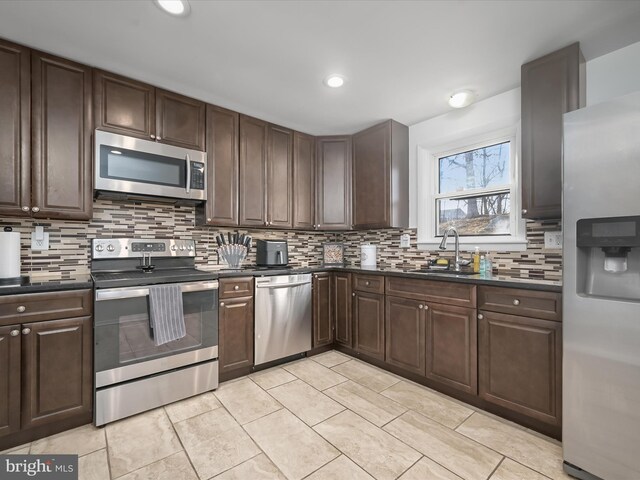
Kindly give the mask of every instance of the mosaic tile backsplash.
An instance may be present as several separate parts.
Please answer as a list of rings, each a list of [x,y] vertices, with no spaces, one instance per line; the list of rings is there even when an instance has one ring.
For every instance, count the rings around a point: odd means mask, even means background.
[[[96,200],[92,222],[81,222],[4,218],[0,219],[0,226],[10,226],[21,234],[22,273],[34,276],[43,275],[67,278],[77,274],[87,274],[90,268],[90,240],[98,237],[172,238],[194,239],[198,244],[196,262],[199,266],[216,269],[225,267],[216,254],[215,234],[229,232],[229,228],[213,228],[195,226],[195,207],[121,201]],[[360,243],[372,243],[378,245],[378,266],[405,268],[418,268],[436,256],[452,257],[452,251],[443,252],[419,250],[416,246],[416,229],[351,232],[344,233],[253,230],[240,229],[235,231],[251,235],[255,239],[286,239],[289,245],[289,259],[292,266],[320,266],[322,261],[322,244],[328,242],[344,242],[346,265],[359,266]],[[497,252],[493,254],[494,271],[513,276],[554,280],[561,279],[561,250],[544,250],[544,231],[560,230],[559,221],[527,222],[528,249],[522,252]],[[30,238],[36,224],[43,225],[50,238],[50,249],[46,251],[31,251]],[[411,239],[409,248],[399,248],[402,233],[408,233]],[[245,265],[255,265],[255,247],[245,261]]]

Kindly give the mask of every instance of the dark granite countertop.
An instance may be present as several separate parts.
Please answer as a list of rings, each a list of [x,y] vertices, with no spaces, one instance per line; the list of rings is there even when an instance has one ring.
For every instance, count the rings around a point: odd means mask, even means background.
[[[37,276],[30,277],[24,275],[20,284],[6,285],[0,285],[0,296],[4,295],[23,294],[56,291],[66,290],[89,289],[93,288],[93,282],[89,274],[81,274],[68,278]]]
[[[479,275],[457,275],[435,272],[419,272],[412,268],[379,267],[374,269],[363,269],[359,267],[323,267],[319,266],[311,267],[300,267],[275,269],[256,269],[249,266],[239,270],[217,270],[218,278],[224,278],[244,276],[265,276],[289,274],[310,273],[329,271],[341,271],[353,273],[381,275],[390,275],[433,280],[438,281],[447,281],[480,285],[486,285],[547,291],[562,293],[562,281],[536,279],[499,274],[495,274],[490,277],[483,277]]]

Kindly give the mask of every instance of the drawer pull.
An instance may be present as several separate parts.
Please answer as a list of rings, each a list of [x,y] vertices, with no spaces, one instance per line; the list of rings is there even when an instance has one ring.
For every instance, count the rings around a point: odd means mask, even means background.
[[[237,285],[236,284],[233,288],[235,291],[239,290],[239,286]]]
[[[477,317],[480,321],[481,320],[484,318],[483,314],[478,314]]]
[[[23,329],[22,332],[23,335],[28,335],[31,331],[31,329],[27,327]]]
[[[224,302],[220,302],[220,306],[222,307],[226,304]]]
[[[22,313],[26,311],[26,307],[22,305],[21,305],[17,307],[17,311],[18,313]]]
[[[352,297],[355,297],[356,295],[356,293],[352,293]]]
[[[370,284],[369,280],[368,282],[367,280],[365,283],[366,286],[369,286]]]
[[[14,337],[18,336],[20,334],[20,330],[11,330],[10,333],[11,336]]]
[[[518,306],[520,304],[520,300],[518,299],[514,299],[513,301],[513,305],[516,306]]]

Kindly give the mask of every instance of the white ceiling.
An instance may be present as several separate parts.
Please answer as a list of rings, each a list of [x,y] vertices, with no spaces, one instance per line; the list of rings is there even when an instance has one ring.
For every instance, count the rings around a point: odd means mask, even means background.
[[[191,15],[185,19],[167,16],[148,0],[30,0],[0,0],[0,37],[97,66],[296,129],[318,135],[353,132],[390,117],[408,125],[447,112],[446,97],[455,89],[473,89],[480,100],[516,87],[520,82],[520,64],[578,40],[588,60],[640,40],[640,1],[312,1],[217,1],[191,0]],[[343,88],[334,90],[326,87],[321,82],[329,73],[340,73],[349,79]]]

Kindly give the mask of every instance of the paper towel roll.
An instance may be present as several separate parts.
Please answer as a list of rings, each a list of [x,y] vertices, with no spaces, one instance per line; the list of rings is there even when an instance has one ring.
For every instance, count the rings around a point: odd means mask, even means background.
[[[20,233],[16,232],[6,232],[0,231],[0,279],[9,278],[15,278],[20,276]]]

